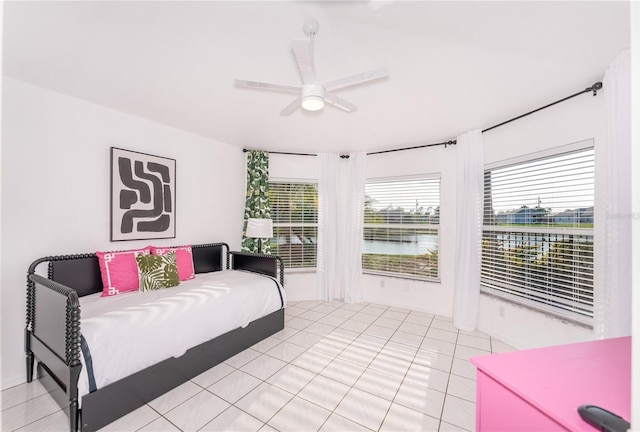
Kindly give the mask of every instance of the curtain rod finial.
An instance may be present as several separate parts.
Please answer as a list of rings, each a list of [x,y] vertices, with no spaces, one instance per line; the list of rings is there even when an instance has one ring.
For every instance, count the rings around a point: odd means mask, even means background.
[[[593,92],[593,96],[595,96],[597,95],[597,91],[602,89],[603,87],[603,86],[602,82],[596,82],[588,89],[586,90],[592,90]]]

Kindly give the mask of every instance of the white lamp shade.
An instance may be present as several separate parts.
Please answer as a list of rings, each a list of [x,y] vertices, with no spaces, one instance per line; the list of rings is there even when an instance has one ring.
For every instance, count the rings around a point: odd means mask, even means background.
[[[255,218],[249,218],[248,220],[246,232],[246,237],[253,238],[269,238],[273,237],[273,224],[271,219]]]

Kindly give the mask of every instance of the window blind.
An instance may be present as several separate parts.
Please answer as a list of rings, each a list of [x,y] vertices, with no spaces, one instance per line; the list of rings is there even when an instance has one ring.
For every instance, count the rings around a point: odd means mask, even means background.
[[[432,279],[437,279],[439,274],[438,252],[439,246],[440,180],[437,176],[426,178],[369,180],[365,186],[364,241],[362,262],[364,272]]]
[[[316,251],[318,207],[317,184],[313,183],[278,183],[269,184],[269,193],[274,230],[274,236],[271,240],[272,253],[281,257],[286,268],[301,268],[316,267],[317,255]]]
[[[593,250],[594,196],[594,148],[590,148],[485,170],[481,281],[481,290],[562,317],[589,324],[593,316]]]

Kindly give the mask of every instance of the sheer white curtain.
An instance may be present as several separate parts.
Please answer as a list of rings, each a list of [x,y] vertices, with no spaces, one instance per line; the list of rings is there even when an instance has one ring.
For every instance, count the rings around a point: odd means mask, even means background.
[[[601,338],[631,335],[631,164],[631,69],[630,49],[620,53],[606,71],[603,82],[606,112],[606,147],[602,154],[606,161],[606,174],[604,178],[603,194],[606,217],[604,221],[606,244],[604,252],[604,281],[599,293],[596,284],[596,333]]]
[[[458,329],[471,331],[476,328],[478,315],[480,288],[480,271],[484,174],[483,149],[482,131],[478,130],[473,130],[457,137],[456,151],[457,156],[456,230],[455,259],[454,300],[453,323]]]
[[[349,303],[358,303],[362,301],[363,294],[362,279],[362,259],[364,212],[366,156],[366,152],[351,152],[348,161],[348,189],[345,203],[346,207],[346,220],[344,234],[344,253],[341,258],[342,276],[344,291],[344,300]]]
[[[361,256],[363,240],[363,230],[366,154],[362,152],[353,152],[347,160],[342,160],[337,153],[318,153],[319,173],[318,196],[319,204],[317,255],[317,298],[324,300],[343,299],[347,302],[353,303],[362,302],[362,271]]]
[[[318,230],[317,253],[317,287],[317,298],[326,301],[344,298],[341,287],[340,262],[341,258],[340,243],[340,189],[341,161],[338,153],[318,153],[319,172],[318,193]]]

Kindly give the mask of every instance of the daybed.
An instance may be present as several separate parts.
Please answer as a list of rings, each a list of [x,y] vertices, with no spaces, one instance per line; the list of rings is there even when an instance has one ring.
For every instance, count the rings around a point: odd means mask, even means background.
[[[99,298],[104,286],[96,253],[45,257],[37,260],[29,267],[27,279],[27,314],[25,338],[27,381],[32,382],[35,362],[37,365],[37,376],[57,402],[68,413],[71,431],[95,431],[284,328],[283,263],[277,256],[231,252],[225,243],[192,245],[193,266],[196,275],[192,282],[200,281],[200,286],[193,288],[186,282],[178,287],[143,293],[133,292],[109,298]],[[185,344],[196,335],[205,341],[189,346],[175,346],[156,360],[149,352],[149,346],[164,346],[168,338]],[[223,302],[226,312],[202,312],[200,307],[213,299]],[[118,372],[102,373],[106,363],[116,363],[119,357],[127,375],[117,376]],[[252,296],[259,297],[258,316],[250,319],[245,312]],[[205,320],[189,324],[174,317],[176,309],[183,318],[208,313]],[[257,279],[256,284],[267,284],[249,291],[243,291],[246,278]],[[238,324],[228,324],[226,315],[242,316]],[[122,334],[146,335],[142,340],[127,340]],[[123,338],[105,342],[105,334],[111,338],[111,333]],[[120,309],[103,311],[109,304],[120,305]],[[112,377],[106,384],[101,383],[98,375]],[[261,297],[266,290],[272,292],[268,301]],[[42,263],[47,263],[47,278],[37,274],[45,272]],[[203,331],[215,322],[216,329]],[[232,328],[219,330],[220,323]],[[81,319],[81,305],[86,316]],[[243,285],[234,291],[234,284]],[[139,301],[133,307],[129,301]],[[231,297],[236,303],[230,307]],[[100,372],[94,376],[94,369]]]

